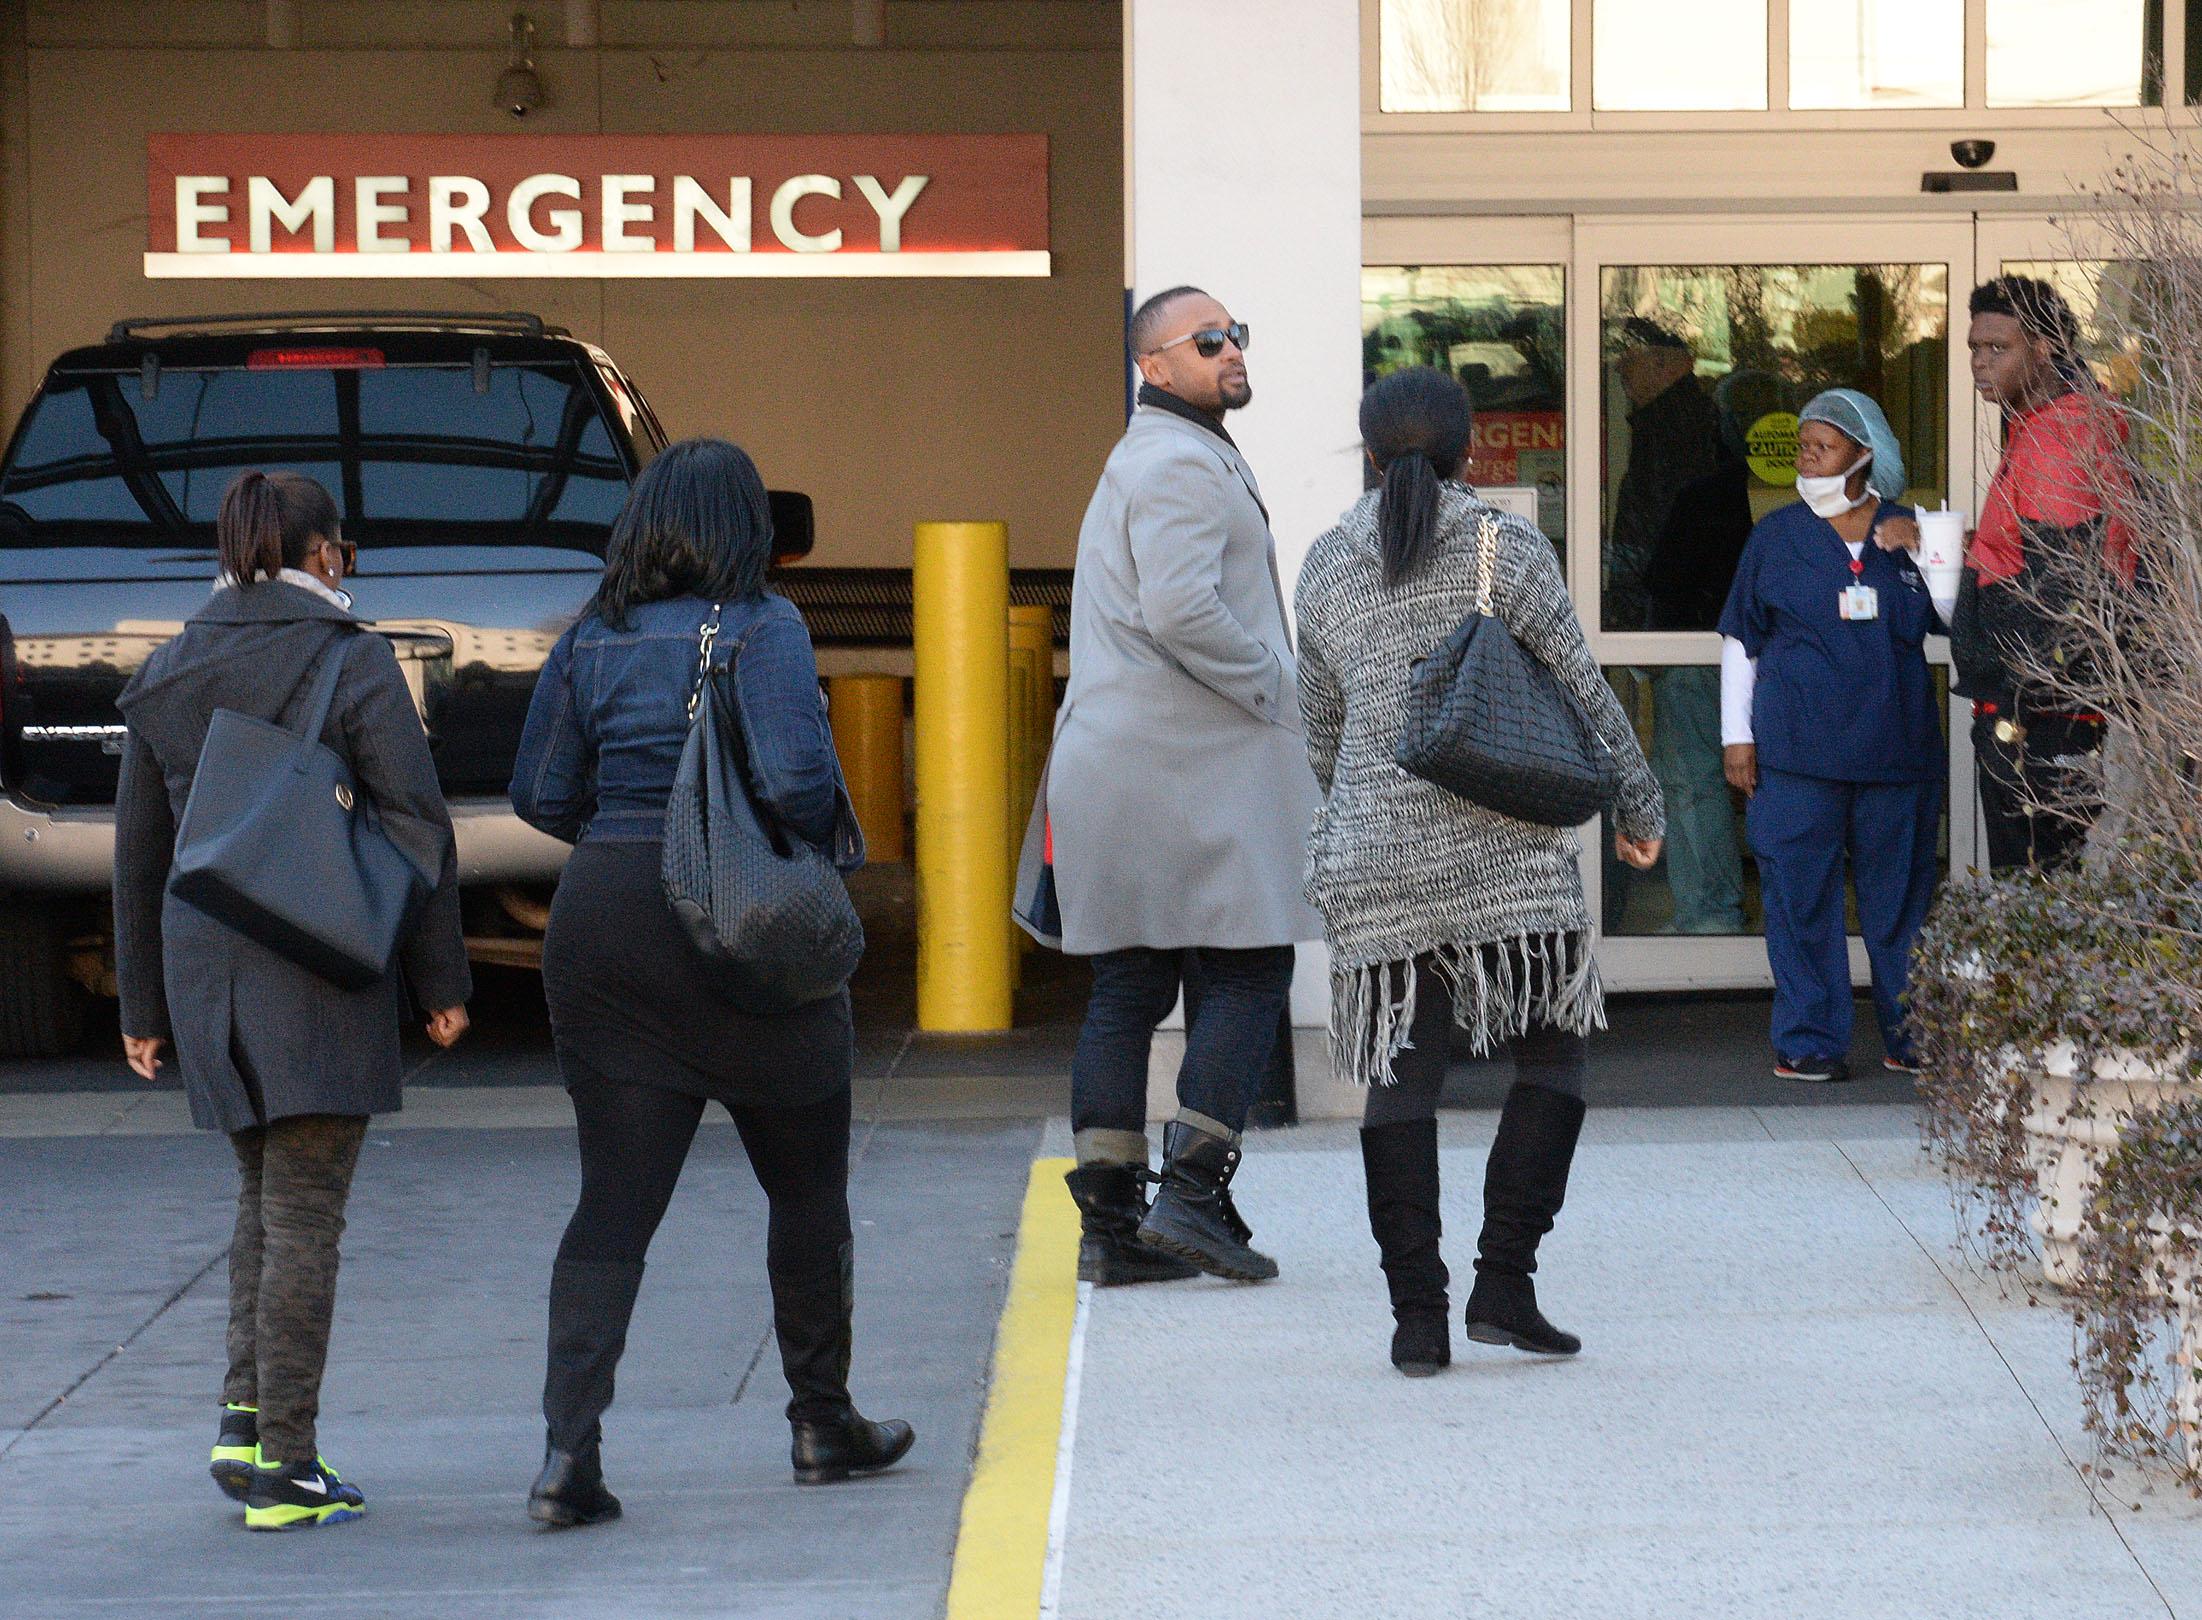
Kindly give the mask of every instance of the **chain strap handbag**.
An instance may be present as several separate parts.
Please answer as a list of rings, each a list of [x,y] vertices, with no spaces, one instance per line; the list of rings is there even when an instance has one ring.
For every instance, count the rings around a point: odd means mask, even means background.
[[[169,893],[343,990],[362,990],[387,977],[416,912],[435,887],[451,837],[444,829],[409,824],[407,843],[399,843],[343,758],[319,741],[331,711],[349,638],[340,635],[322,658],[300,732],[224,708],[213,711],[178,831]]]
[[[1477,596],[1474,609],[1440,646],[1412,666],[1395,761],[1402,769],[1501,814],[1540,825],[1576,826],[1609,809],[1619,790],[1619,768],[1580,704],[1547,667],[1525,652],[1493,610],[1492,598],[1499,534],[1496,518],[1486,513],[1479,523]]]
[[[840,871],[831,854],[784,828],[754,799],[732,663],[714,670],[711,659],[721,617],[717,603],[699,633],[699,661],[688,703],[689,727],[668,801],[661,862],[661,882],[672,912],[699,953],[725,971],[738,995],[752,1004],[790,1010],[839,991],[854,973],[865,947],[863,928]],[[843,825],[855,826],[845,788],[837,788]]]

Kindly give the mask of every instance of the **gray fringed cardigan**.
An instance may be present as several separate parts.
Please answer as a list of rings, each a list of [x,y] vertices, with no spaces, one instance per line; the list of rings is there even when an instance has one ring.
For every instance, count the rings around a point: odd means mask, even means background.
[[[1444,640],[1475,607],[1478,521],[1491,514],[1500,525],[1493,608],[1524,650],[1547,666],[1576,697],[1616,757],[1623,779],[1614,819],[1633,838],[1663,836],[1663,800],[1632,726],[1587,649],[1550,542],[1528,523],[1481,504],[1464,487],[1449,482],[1441,488],[1438,551],[1420,574],[1394,589],[1382,585],[1374,491],[1313,545],[1298,581],[1299,691],[1311,763],[1326,796],[1310,835],[1304,892],[1324,917],[1331,956],[1333,1062],[1355,1084],[1388,1083],[1416,1011],[1416,958],[1430,953],[1451,992],[1456,1017],[1479,1054],[1539,1023],[1583,1033],[1605,1022],[1574,832],[1507,818],[1409,774],[1393,763],[1410,666]]]

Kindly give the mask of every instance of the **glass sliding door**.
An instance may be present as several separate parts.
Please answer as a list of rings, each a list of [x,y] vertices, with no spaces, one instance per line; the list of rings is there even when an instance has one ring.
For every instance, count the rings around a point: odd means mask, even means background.
[[[1668,802],[1669,836],[1660,864],[1637,873],[1612,858],[1608,829],[1585,839],[1585,879],[1606,938],[1600,957],[1617,990],[1767,983],[1757,877],[1737,796],[1722,774],[1717,622],[1743,542],[1756,521],[1792,500],[1798,411],[1826,387],[1855,387],[1881,402],[1904,448],[1914,504],[1969,503],[1971,459],[1952,456],[1972,427],[1960,327],[1972,260],[1970,222],[1585,220],[1577,226],[1570,311],[1573,333],[1570,400],[1578,431],[1570,453],[1570,582],[1594,652],[1629,713]],[[1964,818],[1944,832],[1945,859],[1969,859],[1972,830]],[[1927,646],[1945,693],[1947,644],[1937,636]]]

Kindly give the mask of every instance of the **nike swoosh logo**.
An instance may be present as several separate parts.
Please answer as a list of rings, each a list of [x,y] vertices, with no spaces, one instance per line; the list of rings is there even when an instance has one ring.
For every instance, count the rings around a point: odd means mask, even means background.
[[[300,1489],[312,1491],[324,1495],[328,1494],[327,1482],[317,1475],[314,1476],[294,1478],[290,1483]]]

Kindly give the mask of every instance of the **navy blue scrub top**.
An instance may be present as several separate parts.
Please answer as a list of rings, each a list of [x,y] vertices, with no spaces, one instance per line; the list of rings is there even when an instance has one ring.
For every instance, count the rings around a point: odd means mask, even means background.
[[[1939,778],[1946,768],[1943,736],[1922,645],[1935,619],[1925,584],[1908,552],[1885,552],[1868,537],[1855,581],[1847,546],[1832,524],[1800,501],[1773,511],[1749,535],[1718,628],[1758,660],[1751,716],[1760,764],[1796,774],[1849,782],[1922,781]],[[1878,591],[1878,618],[1853,622],[1840,618],[1839,597],[1854,581]],[[1910,508],[1884,500],[1875,520],[1910,515]]]

